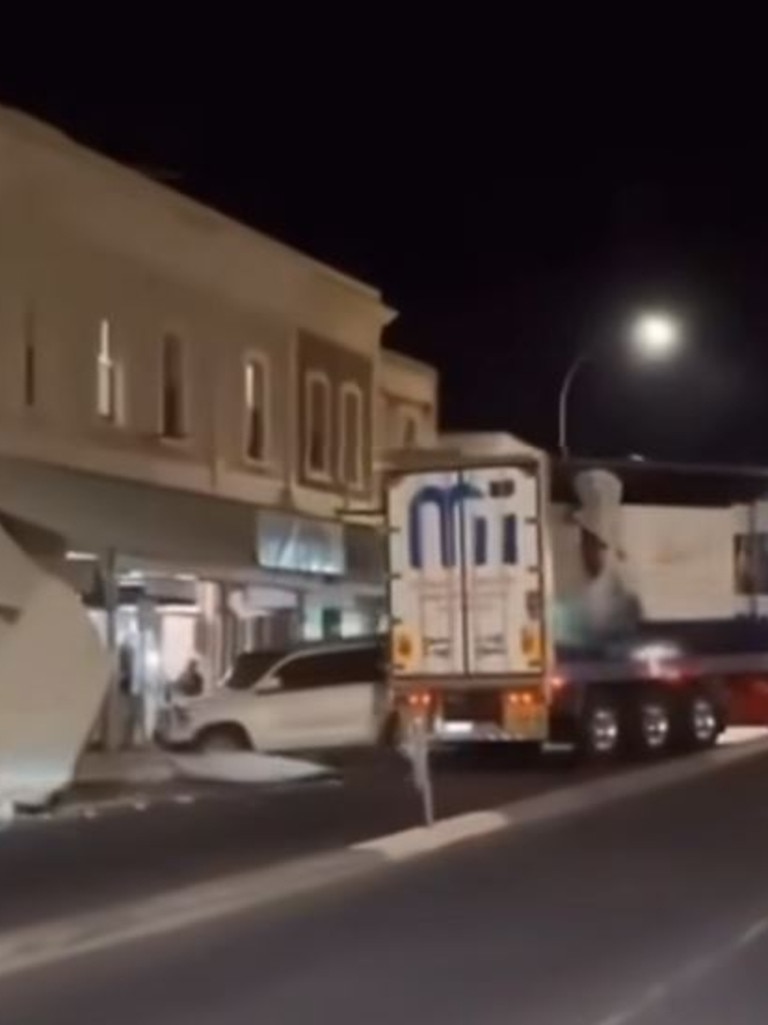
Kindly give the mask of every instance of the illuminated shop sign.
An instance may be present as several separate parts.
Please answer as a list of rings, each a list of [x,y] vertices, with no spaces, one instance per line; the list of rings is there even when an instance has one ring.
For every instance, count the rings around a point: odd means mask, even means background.
[[[336,522],[302,517],[280,512],[262,511],[258,514],[257,529],[257,560],[264,569],[325,576],[343,576],[346,571],[344,534],[342,525]]]

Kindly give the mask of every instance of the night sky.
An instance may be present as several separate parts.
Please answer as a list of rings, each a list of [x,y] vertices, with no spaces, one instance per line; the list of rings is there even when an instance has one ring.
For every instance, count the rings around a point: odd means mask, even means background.
[[[638,65],[639,51],[618,50],[611,67],[597,69],[587,57],[564,63],[551,51],[530,56],[524,38],[496,47],[415,46],[407,54],[389,45],[367,48],[382,26],[373,19],[359,30],[364,52],[337,39],[335,49],[306,29],[301,46],[259,33],[233,54],[212,42],[213,56],[177,47],[175,61],[126,43],[120,60],[102,47],[98,62],[73,53],[0,71],[0,99],[56,123],[78,139],[132,164],[174,173],[176,187],[379,287],[401,316],[388,334],[389,343],[437,364],[442,371],[444,424],[451,429],[510,430],[545,446],[555,445],[558,382],[576,350],[594,344],[600,355],[574,389],[570,440],[579,453],[768,463],[768,201],[767,116],[745,109],[731,69],[719,64],[700,84],[685,66],[673,82],[659,72],[659,54]],[[686,354],[664,368],[639,368],[626,356],[626,322],[632,312],[649,307],[672,309],[686,321]]]

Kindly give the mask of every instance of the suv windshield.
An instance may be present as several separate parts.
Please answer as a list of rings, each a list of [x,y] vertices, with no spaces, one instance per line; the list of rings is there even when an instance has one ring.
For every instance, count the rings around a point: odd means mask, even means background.
[[[233,666],[224,679],[223,686],[229,689],[238,690],[247,690],[256,684],[288,651],[245,652],[238,656]]]

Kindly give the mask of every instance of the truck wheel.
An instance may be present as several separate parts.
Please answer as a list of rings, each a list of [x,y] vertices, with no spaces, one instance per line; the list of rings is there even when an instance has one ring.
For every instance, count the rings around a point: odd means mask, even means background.
[[[633,751],[644,757],[656,757],[666,752],[670,746],[672,735],[672,716],[668,701],[661,695],[650,694],[640,698],[631,713],[631,721],[630,740]]]
[[[684,701],[681,709],[679,725],[679,739],[683,748],[687,750],[702,750],[713,747],[717,742],[721,729],[720,715],[716,701],[708,694],[701,692],[692,695]]]
[[[580,725],[578,743],[579,752],[590,759],[606,761],[615,757],[619,752],[624,741],[622,717],[618,704],[609,698],[599,696],[590,699],[585,707]]]

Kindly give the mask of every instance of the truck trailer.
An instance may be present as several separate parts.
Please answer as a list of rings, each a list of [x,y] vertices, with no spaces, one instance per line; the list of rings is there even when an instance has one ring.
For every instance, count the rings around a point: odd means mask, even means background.
[[[730,685],[768,676],[768,533],[768,473],[658,464],[636,459],[611,461],[557,460],[509,435],[449,436],[437,448],[396,454],[385,475],[390,636],[390,681],[397,731],[406,731],[418,719],[435,742],[504,741],[532,746],[567,742],[589,757],[608,759],[625,752],[650,756],[714,746],[727,723]]]

